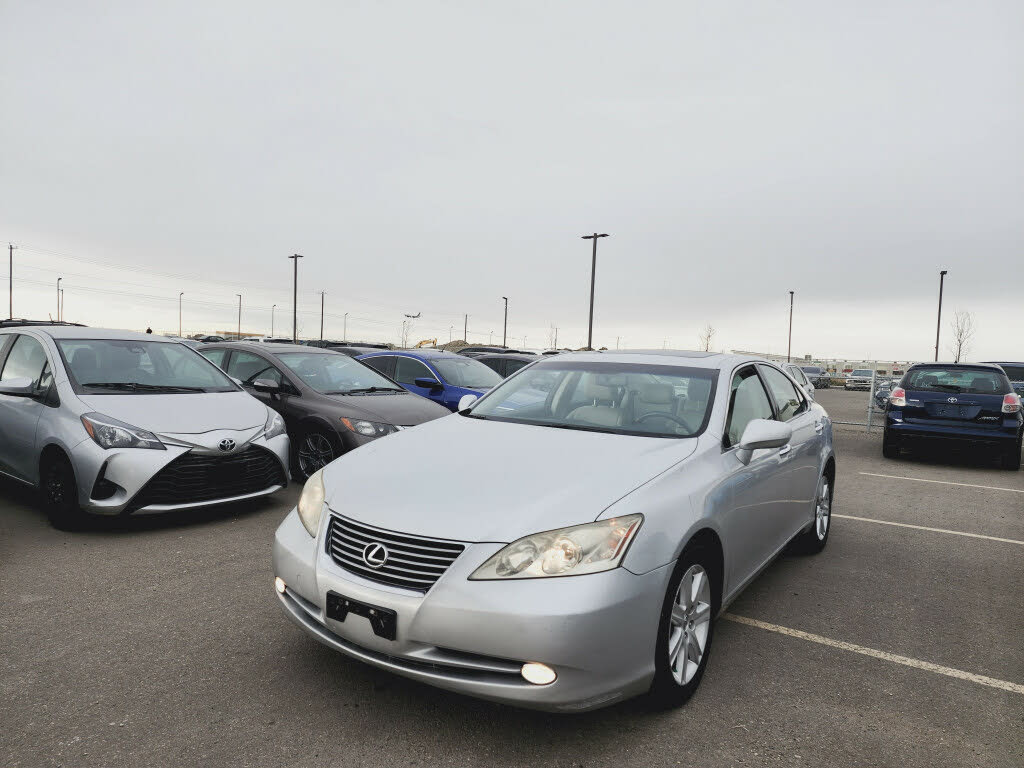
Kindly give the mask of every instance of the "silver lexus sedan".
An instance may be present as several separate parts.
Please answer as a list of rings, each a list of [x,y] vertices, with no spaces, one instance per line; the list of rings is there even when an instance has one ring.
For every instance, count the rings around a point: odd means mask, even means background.
[[[78,528],[88,521],[87,513],[106,515],[144,514],[241,501],[269,494],[287,485],[288,440],[283,420],[195,350],[172,339],[147,334],[82,327],[34,324],[0,330],[0,474],[40,488],[43,505],[55,527]]]
[[[778,366],[756,358],[698,352],[570,353],[534,362],[458,412],[361,448],[336,460],[308,480],[297,506],[277,529],[273,552],[276,591],[288,616],[313,637],[346,655],[432,685],[514,705],[563,712],[595,709],[643,693],[663,707],[684,703],[698,686],[709,658],[716,616],[789,544],[812,554],[826,547],[836,468],[830,419]]]

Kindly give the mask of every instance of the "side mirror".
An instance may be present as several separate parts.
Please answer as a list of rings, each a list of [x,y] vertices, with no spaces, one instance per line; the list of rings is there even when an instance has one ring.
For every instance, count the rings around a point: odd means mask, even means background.
[[[478,399],[478,397],[472,394],[468,394],[460,398],[457,410],[460,412],[465,410],[472,406]]]
[[[788,424],[772,420],[762,419],[753,419],[745,428],[738,446],[737,457],[743,464],[748,464],[754,451],[760,449],[780,448],[788,444],[792,438],[793,430]]]
[[[35,382],[26,377],[19,377],[10,379],[0,383],[0,394],[15,396],[30,397],[40,393],[36,392]]]
[[[278,383],[269,379],[255,379],[252,384],[253,389],[258,392],[274,395],[280,393],[280,387]]]
[[[423,377],[425,378],[416,378],[413,382],[415,386],[428,389],[434,391],[442,389],[442,385],[436,379]]]

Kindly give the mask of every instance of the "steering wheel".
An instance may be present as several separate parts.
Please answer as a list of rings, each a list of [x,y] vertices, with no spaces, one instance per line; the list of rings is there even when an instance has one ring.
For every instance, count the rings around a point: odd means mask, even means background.
[[[682,427],[688,430],[690,429],[689,425],[685,423],[682,419],[678,418],[672,414],[659,412],[650,412],[639,417],[634,420],[638,423],[642,422],[649,418],[654,417],[663,418],[669,420]]]

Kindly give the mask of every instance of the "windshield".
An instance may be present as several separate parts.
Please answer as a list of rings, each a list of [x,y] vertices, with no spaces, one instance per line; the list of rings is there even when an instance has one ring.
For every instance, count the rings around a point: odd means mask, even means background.
[[[873,372],[869,369],[856,369],[850,374],[851,376],[871,378]]]
[[[237,391],[237,387],[223,372],[191,348],[179,343],[105,339],[63,339],[56,342],[77,392],[91,394],[219,392]]]
[[[913,369],[906,376],[901,386],[906,390],[1001,395],[1011,392],[1008,381],[1003,373],[990,370],[933,366]]]
[[[467,415],[473,418],[518,422],[549,427],[656,437],[692,437],[704,431],[713,400],[718,370],[609,362],[562,362],[553,360],[536,364],[505,381],[475,405]]]
[[[376,371],[351,357],[340,353],[326,354],[289,352],[276,355],[278,359],[307,385],[318,392],[326,394],[345,394],[378,391],[405,392],[402,388]]]
[[[431,359],[430,363],[434,366],[448,384],[459,387],[481,390],[489,389],[502,381],[502,377],[493,370],[479,361],[472,358],[452,358]]]

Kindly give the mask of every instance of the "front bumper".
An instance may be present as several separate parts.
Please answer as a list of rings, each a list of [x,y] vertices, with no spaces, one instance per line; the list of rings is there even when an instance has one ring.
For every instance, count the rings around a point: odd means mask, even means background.
[[[324,551],[321,538],[310,538],[294,509],[277,529],[273,550],[274,573],[288,585],[279,597],[288,616],[313,637],[348,656],[431,685],[485,699],[530,708],[564,712],[584,711],[607,705],[647,691],[654,673],[654,654],[660,611],[671,570],[669,566],[638,576],[622,568],[585,576],[507,581],[468,581],[469,575],[504,544],[470,544],[426,595],[373,583],[339,568]],[[398,612],[396,640],[377,637],[367,619],[350,613],[343,623],[326,617],[327,592]],[[557,671],[556,681],[543,687],[525,682],[519,671],[526,661],[543,662]]]
[[[283,486],[279,484],[270,484],[253,492],[238,494],[225,493],[225,497],[179,504],[152,504],[140,507],[132,504],[133,500],[152,478],[175,460],[189,452],[190,448],[168,444],[165,450],[137,449],[103,449],[92,440],[87,438],[73,448],[71,455],[78,486],[79,503],[82,509],[90,513],[105,515],[134,514],[151,514],[225,504],[262,497],[280,490]],[[287,479],[289,462],[289,441],[287,435],[282,434],[268,441],[260,436],[247,443],[270,451],[280,463]],[[105,498],[94,498],[97,481],[101,477],[117,487],[113,494]]]

